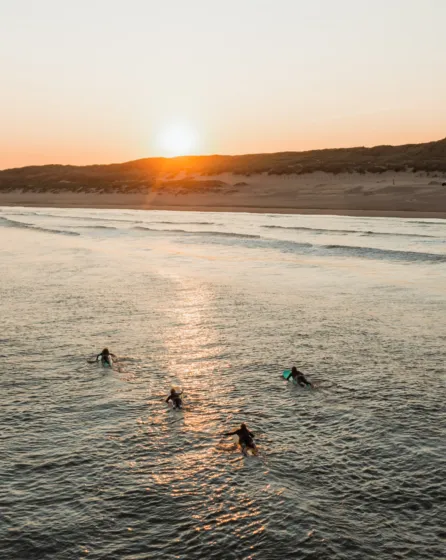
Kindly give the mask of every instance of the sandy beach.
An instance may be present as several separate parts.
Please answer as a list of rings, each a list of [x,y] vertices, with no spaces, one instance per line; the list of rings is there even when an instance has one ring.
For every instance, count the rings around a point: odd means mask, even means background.
[[[425,217],[446,218],[446,187],[442,185],[445,179],[425,172],[416,173],[406,172],[387,172],[380,174],[364,173],[350,173],[334,174],[321,172],[302,175],[275,175],[261,174],[245,176],[228,173],[212,176],[198,176],[159,177],[158,183],[144,192],[123,193],[111,188],[105,192],[71,191],[68,184],[61,190],[52,189],[44,192],[29,189],[0,192],[0,205],[7,206],[97,208],[161,210],[217,211],[236,212],[324,214],[409,217]]]

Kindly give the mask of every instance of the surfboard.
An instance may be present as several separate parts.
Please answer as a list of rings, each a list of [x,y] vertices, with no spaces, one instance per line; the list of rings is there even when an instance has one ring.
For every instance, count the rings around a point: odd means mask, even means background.
[[[302,389],[310,390],[315,388],[318,387],[314,383],[312,387],[307,385],[303,386],[296,382],[296,380],[291,378],[291,370],[284,370],[282,374],[283,378],[288,381],[291,380],[294,385]]]

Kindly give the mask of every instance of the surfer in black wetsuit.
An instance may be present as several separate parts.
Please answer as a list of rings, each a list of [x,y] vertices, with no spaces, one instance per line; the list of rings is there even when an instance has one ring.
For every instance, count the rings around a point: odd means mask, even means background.
[[[239,443],[244,453],[246,452],[246,448],[250,448],[256,451],[256,446],[254,442],[254,434],[248,430],[246,424],[242,423],[239,429],[232,432],[226,433],[225,432],[224,436],[237,435],[239,438]]]
[[[183,403],[181,397],[182,393],[183,395],[183,390],[179,393],[176,392],[174,388],[172,388],[169,396],[167,397],[166,402],[167,403],[171,400],[172,400],[173,406],[176,408],[180,409],[183,407]]]
[[[294,379],[299,385],[303,387],[308,386],[312,388],[314,388],[313,387],[312,383],[307,380],[302,372],[301,372],[294,366],[293,365],[290,376],[289,375],[288,380],[290,379]]]
[[[100,357],[101,361],[108,363],[109,366],[111,366],[110,360],[110,356],[111,357],[116,360],[117,358],[114,354],[109,352],[108,348],[104,348],[102,352],[96,356],[96,361],[98,361]]]

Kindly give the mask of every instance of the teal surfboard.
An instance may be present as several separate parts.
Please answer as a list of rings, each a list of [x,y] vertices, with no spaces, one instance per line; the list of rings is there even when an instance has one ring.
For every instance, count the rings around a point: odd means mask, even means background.
[[[284,370],[282,376],[283,374],[284,380],[285,378],[288,382],[291,378],[291,370]],[[306,386],[304,387],[298,384],[295,379],[292,379],[293,384],[302,388],[303,389],[307,389],[309,390],[316,387],[314,384],[313,387],[309,386]]]

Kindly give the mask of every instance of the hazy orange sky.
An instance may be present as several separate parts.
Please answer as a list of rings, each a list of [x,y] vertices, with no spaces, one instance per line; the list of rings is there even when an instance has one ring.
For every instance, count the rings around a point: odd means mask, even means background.
[[[119,162],[143,157],[189,153],[220,153],[225,154],[288,151],[330,147],[421,142],[446,137],[446,0],[190,0],[16,0],[8,2],[0,0],[0,168],[49,163],[81,164]]]

